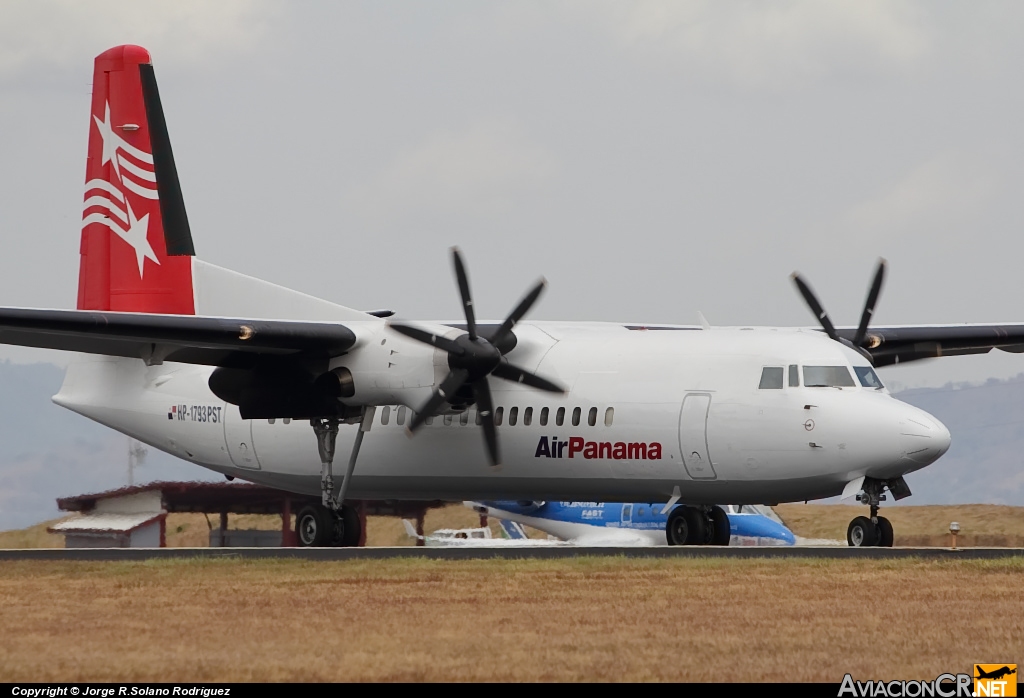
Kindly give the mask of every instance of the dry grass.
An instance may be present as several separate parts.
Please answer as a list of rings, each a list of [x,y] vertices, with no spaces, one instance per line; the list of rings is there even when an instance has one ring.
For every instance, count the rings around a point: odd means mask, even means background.
[[[64,548],[64,536],[47,533],[47,527],[62,519],[58,519],[41,523],[24,529],[16,530],[0,531],[0,549],[49,548]]]
[[[1024,547],[1024,507],[981,504],[963,505],[883,506],[879,512],[892,522],[895,532],[894,546],[950,546],[949,523],[956,520],[961,526],[957,547]],[[845,540],[847,527],[852,518],[867,514],[867,507],[859,505],[797,504],[778,504],[774,509],[794,534],[808,538],[830,538]]]
[[[1024,547],[1024,507],[972,504],[964,505],[883,506],[881,513],[890,519],[896,531],[895,546],[950,546],[949,522],[959,521],[962,530],[958,537],[958,547]],[[861,506],[806,504],[784,504],[774,507],[777,513],[797,536],[845,540],[847,525],[853,517],[866,514],[868,508]],[[170,514],[167,520],[167,547],[207,547],[210,527],[220,526],[216,514],[207,518],[202,514]],[[367,546],[405,546],[415,544],[406,534],[400,519],[393,517],[369,517],[367,523]],[[46,527],[54,522],[47,522],[23,530],[0,532],[0,548],[63,547],[63,537],[46,533]],[[424,530],[428,533],[441,528],[470,528],[479,526],[479,515],[460,504],[453,504],[446,507],[428,510]],[[281,528],[280,516],[230,515],[229,528],[274,530]],[[501,537],[497,522],[492,519],[489,523],[493,536]],[[532,537],[546,537],[542,532],[527,529]]]
[[[847,671],[858,679],[933,678],[941,672],[969,671],[973,662],[1012,662],[1024,655],[1024,561],[708,560],[639,560],[581,558],[569,560],[336,562],[195,560],[134,563],[17,562],[0,566],[0,681],[95,681],[839,681]]]
[[[219,528],[219,515],[214,514],[209,516],[199,513],[177,513],[168,515],[166,523],[166,543],[168,547],[208,547],[211,528]],[[64,547],[64,536],[47,533],[46,528],[57,520],[20,530],[0,531],[0,549]],[[367,517],[367,546],[405,546],[414,545],[415,541],[408,537],[400,519],[395,517]],[[454,504],[441,508],[428,510],[423,529],[428,533],[444,528],[471,528],[479,526],[479,515],[461,504]],[[281,517],[273,515],[229,515],[228,528],[237,529],[281,530]],[[494,537],[501,537],[497,522],[493,519],[488,523]],[[533,537],[545,537],[542,533],[533,531]],[[289,525],[294,529],[294,514]]]

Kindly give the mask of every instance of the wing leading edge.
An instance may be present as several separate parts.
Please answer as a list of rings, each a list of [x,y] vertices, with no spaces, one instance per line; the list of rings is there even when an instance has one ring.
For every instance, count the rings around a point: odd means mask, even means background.
[[[251,368],[263,357],[333,357],[344,353],[356,344],[356,336],[352,330],[340,324],[116,312],[13,308],[0,308],[0,343],[142,359],[152,364],[166,361],[234,368]]]
[[[879,367],[937,357],[987,353],[994,348],[1013,353],[1024,353],[1024,324],[964,324],[958,325],[911,326],[880,327],[871,329],[864,338],[862,348],[870,355],[874,366]],[[836,333],[840,338],[853,342],[857,332],[857,328],[837,328]]]

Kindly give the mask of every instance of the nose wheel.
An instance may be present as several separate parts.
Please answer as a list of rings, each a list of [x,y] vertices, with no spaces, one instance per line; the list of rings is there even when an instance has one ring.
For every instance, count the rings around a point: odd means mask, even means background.
[[[866,478],[863,492],[858,495],[858,501],[869,504],[870,510],[870,517],[859,516],[854,518],[849,524],[847,534],[848,545],[852,547],[893,547],[894,534],[892,525],[888,519],[878,515],[879,505],[885,498],[882,490],[884,483],[880,481]]]

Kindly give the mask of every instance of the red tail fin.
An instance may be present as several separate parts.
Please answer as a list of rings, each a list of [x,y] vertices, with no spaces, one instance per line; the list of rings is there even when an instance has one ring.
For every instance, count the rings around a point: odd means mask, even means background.
[[[82,233],[78,309],[85,309],[180,314],[195,314],[192,275],[192,242],[149,53],[139,46],[123,45],[104,52],[95,59]]]

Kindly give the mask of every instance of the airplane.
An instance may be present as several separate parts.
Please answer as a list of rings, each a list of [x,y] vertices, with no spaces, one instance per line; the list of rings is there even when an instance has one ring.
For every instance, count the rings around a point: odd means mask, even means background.
[[[299,511],[296,527],[301,545],[356,545],[360,522],[350,499],[663,501],[669,505],[668,542],[676,545],[727,544],[731,532],[721,503],[754,505],[855,495],[869,510],[851,521],[846,540],[852,546],[893,545],[892,525],[878,511],[887,491],[897,500],[911,495],[904,476],[927,466],[948,450],[951,434],[934,416],[890,396],[874,369],[908,361],[991,350],[1024,351],[1023,324],[868,327],[886,270],[880,262],[858,327],[835,327],[802,277],[792,277],[822,328],[726,327],[595,322],[523,321],[547,284],[541,278],[502,321],[477,320],[464,259],[455,247],[451,253],[465,322],[403,321],[391,311],[352,309],[204,262],[197,258],[150,53],[140,46],[122,44],[95,58],[82,222],[77,310],[0,307],[0,343],[78,352],[53,402],[147,444],[221,474],[321,498],[321,504]],[[337,450],[348,453],[344,475],[334,476]]]
[[[527,525],[565,540],[578,538],[600,532],[606,536],[642,540],[641,544],[664,545],[668,543],[667,523],[672,513],[661,503],[504,501],[466,502],[465,505],[480,514],[500,519],[503,524],[509,521]],[[795,545],[796,537],[769,509],[755,506],[725,506],[730,528],[729,545]]]
[[[1016,668],[1011,669],[1009,666],[1004,666],[990,672],[987,672],[977,667],[977,675],[973,678],[980,679],[990,679],[997,680],[1009,675],[1016,673]]]
[[[500,538],[492,537],[490,527],[485,527],[462,529],[439,529],[427,535],[418,534],[412,522],[407,519],[402,519],[406,533],[409,537],[423,542],[425,546],[439,547],[545,547],[570,545],[572,541],[567,541],[543,539],[530,539],[520,530],[503,528],[504,535]]]

